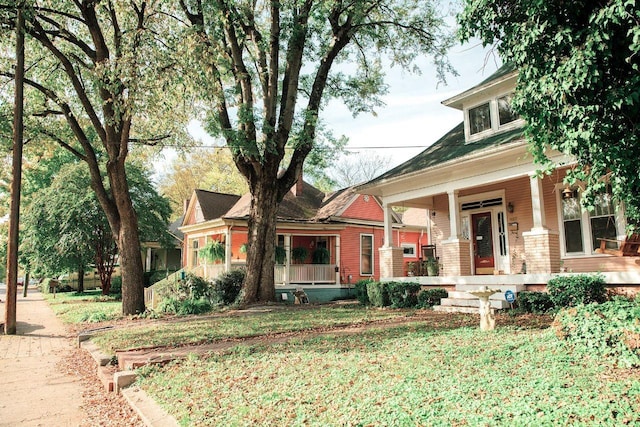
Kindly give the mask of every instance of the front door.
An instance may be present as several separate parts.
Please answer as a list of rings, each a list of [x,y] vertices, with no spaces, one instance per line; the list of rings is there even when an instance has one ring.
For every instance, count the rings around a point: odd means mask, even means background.
[[[472,215],[474,264],[475,270],[475,274],[479,275],[484,274],[493,274],[495,263],[493,244],[491,216],[491,212],[487,212]]]

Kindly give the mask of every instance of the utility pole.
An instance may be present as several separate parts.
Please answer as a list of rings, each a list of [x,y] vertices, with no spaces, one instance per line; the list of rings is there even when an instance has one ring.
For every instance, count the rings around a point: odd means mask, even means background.
[[[17,7],[16,30],[16,57],[13,135],[12,180],[10,194],[10,210],[7,253],[7,281],[5,315],[5,335],[16,335],[17,276],[18,272],[18,248],[19,216],[21,189],[21,177],[23,138],[24,70],[24,20],[22,4]]]

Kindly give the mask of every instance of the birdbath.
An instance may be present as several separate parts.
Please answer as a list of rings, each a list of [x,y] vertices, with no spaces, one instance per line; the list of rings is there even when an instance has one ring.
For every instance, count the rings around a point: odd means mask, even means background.
[[[479,306],[480,322],[480,330],[495,330],[495,315],[493,311],[490,306],[489,297],[495,293],[501,292],[495,289],[489,289],[486,285],[476,290],[466,291],[469,293],[479,298],[480,302]]]

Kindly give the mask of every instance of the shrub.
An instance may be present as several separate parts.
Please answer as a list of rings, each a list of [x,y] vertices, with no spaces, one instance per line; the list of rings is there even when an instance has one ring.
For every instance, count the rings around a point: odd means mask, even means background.
[[[192,299],[196,300],[201,299],[210,299],[212,294],[212,283],[203,278],[193,274],[186,274],[184,280],[180,284],[180,289],[184,294],[181,299]]]
[[[417,283],[407,282],[388,282],[387,287],[391,306],[395,308],[407,308],[416,307],[418,303],[418,299],[417,295],[421,288],[421,285]]]
[[[361,305],[369,305],[370,302],[367,291],[367,284],[372,281],[366,279],[364,280],[360,280],[354,284],[354,288],[356,297]]]
[[[582,304],[598,303],[606,301],[607,298],[606,283],[602,275],[593,275],[579,274],[581,275],[563,276],[555,277],[548,282],[547,287],[551,300],[555,306],[560,308],[576,306]]]
[[[445,289],[441,288],[433,288],[424,290],[418,294],[418,308],[427,308],[432,307],[435,305],[440,305],[442,298],[448,298],[448,293]]]
[[[554,305],[549,294],[545,292],[522,291],[517,294],[517,299],[518,307],[523,311],[527,313],[542,314],[549,312],[554,308]]]
[[[623,298],[614,298],[613,300],[599,304],[584,305],[560,311],[556,317],[554,325],[558,336],[564,339],[578,351],[596,357],[605,357],[622,367],[640,367],[640,316],[640,302]]]
[[[110,294],[116,295],[117,294],[121,294],[122,286],[122,280],[121,276],[116,276],[111,278],[111,281]]]
[[[202,299],[194,299],[192,298],[182,299],[173,296],[162,299],[158,306],[158,311],[165,313],[168,313],[180,315],[199,314],[207,312],[211,310],[211,304],[209,301]]]
[[[237,269],[225,273],[219,276],[213,283],[212,295],[212,300],[217,303],[225,305],[229,305],[236,301],[241,290],[246,274],[245,269]]]
[[[367,283],[367,294],[371,305],[377,307],[384,307],[390,305],[387,284],[382,282],[376,282],[372,281]]]

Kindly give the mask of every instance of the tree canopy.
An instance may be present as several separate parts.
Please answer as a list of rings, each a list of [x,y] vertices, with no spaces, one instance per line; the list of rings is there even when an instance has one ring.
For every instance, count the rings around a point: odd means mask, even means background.
[[[91,186],[107,218],[111,232],[119,245],[122,276],[123,314],[135,314],[144,310],[143,277],[137,217],[129,192],[126,163],[128,155],[142,146],[179,142],[187,122],[186,112],[191,110],[189,90],[182,80],[174,46],[178,42],[176,26],[180,25],[179,21],[170,17],[176,6],[164,1],[91,1],[51,0],[46,2],[26,1],[0,1],[0,28],[3,32],[0,50],[0,76],[6,81],[13,79],[13,57],[7,45],[12,43],[17,7],[23,8],[26,18],[26,84],[25,139],[29,141],[54,141],[86,164],[91,178]]]
[[[536,161],[550,167],[546,153],[552,148],[574,157],[579,165],[570,171],[566,183],[583,185],[583,206],[592,210],[595,195],[610,183],[615,197],[624,203],[626,214],[632,223],[640,220],[640,175],[638,165],[640,145],[640,9],[634,0],[613,0],[603,1],[581,0],[568,2],[557,0],[534,2],[522,0],[466,0],[464,10],[459,16],[463,41],[475,36],[480,37],[485,45],[494,45],[505,62],[513,63],[519,72],[514,107],[527,123],[526,134]]]
[[[91,189],[89,173],[84,166],[76,161],[59,166],[57,161],[41,162],[37,170],[29,171],[25,177],[44,176],[49,175],[45,170],[47,165],[56,171],[55,175],[49,183],[34,192],[29,199],[22,222],[23,229],[21,250],[35,274],[54,276],[67,272],[84,271],[91,263],[96,266],[103,281],[103,293],[109,293],[110,278],[117,249],[105,215]],[[167,248],[171,243],[171,237],[168,231],[169,202],[159,195],[152,185],[149,174],[143,169],[131,164],[128,173],[133,203],[139,218],[141,238],[145,241],[159,241]]]
[[[244,301],[273,300],[275,296],[273,269],[275,260],[274,249],[277,205],[301,175],[305,160],[317,143],[322,110],[330,98],[340,98],[355,114],[371,111],[382,104],[380,96],[388,90],[384,81],[383,58],[388,58],[392,65],[415,71],[415,60],[424,55],[434,59],[440,80],[451,69],[444,57],[452,41],[437,2],[425,0],[403,0],[321,1],[305,0],[283,1],[217,1],[179,0],[183,14],[190,27],[184,39],[182,58],[192,61],[193,80],[203,95],[202,101],[208,106],[207,128],[213,135],[224,137],[239,171],[245,176],[252,196],[249,223],[249,249],[247,253],[247,276],[244,287]]]

